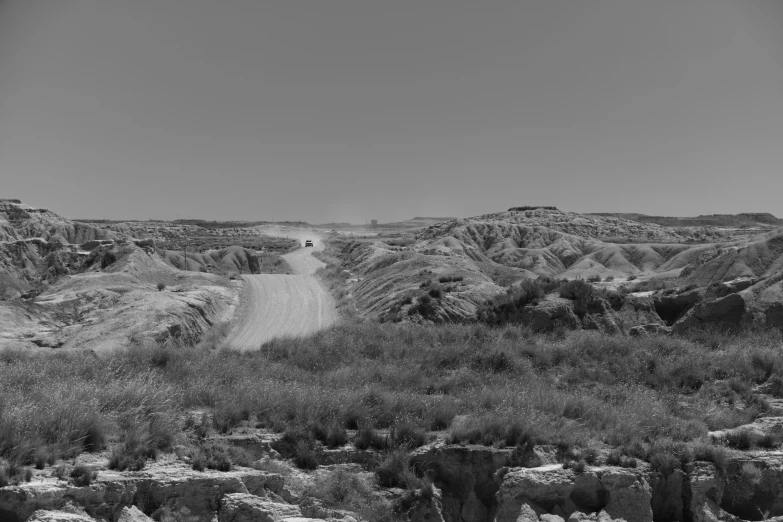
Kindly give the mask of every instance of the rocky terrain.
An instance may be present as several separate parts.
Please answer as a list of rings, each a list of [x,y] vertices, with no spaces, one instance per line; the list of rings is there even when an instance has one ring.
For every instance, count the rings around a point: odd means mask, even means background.
[[[482,305],[524,280],[585,280],[604,293],[591,301],[588,320],[584,314],[574,314],[574,302],[558,298],[557,292],[531,306],[530,315],[545,318],[538,323],[548,327],[556,323],[582,327],[611,324],[610,330],[628,332],[631,328],[656,324],[684,328],[694,325],[715,324],[780,326],[783,295],[783,229],[773,229],[741,240],[715,227],[669,227],[611,216],[581,215],[550,209],[533,209],[509,211],[434,224],[409,237],[341,242],[334,248],[344,267],[355,275],[352,293],[362,314],[376,319],[442,322],[476,320]],[[614,300],[604,292],[614,292]]]
[[[368,236],[334,233],[316,250],[328,267],[319,269],[308,248],[286,254],[312,233],[294,229],[155,222],[79,223],[6,199],[0,205],[0,521],[215,522],[271,521],[420,522],[615,522],[783,520],[783,376],[779,333],[756,328],[783,326],[783,229],[772,229],[743,238],[714,227],[674,227],[611,216],[580,215],[549,208],[529,208],[448,221]],[[220,349],[243,287],[241,274],[317,271],[345,308],[355,308],[360,319],[305,339],[274,339],[250,354]],[[297,319],[276,301],[262,302],[295,326]],[[733,333],[700,332],[701,326],[732,327]],[[255,329],[258,321],[244,317],[245,328]]]
[[[517,449],[433,442],[412,451],[409,464],[430,478],[423,486],[413,490],[402,488],[377,489],[373,473],[365,470],[370,461],[384,458],[378,450],[357,450],[352,444],[319,452],[317,470],[304,472],[285,459],[286,445],[281,437],[262,429],[242,428],[225,435],[212,435],[207,441],[243,457],[242,465],[231,464],[219,469],[196,469],[195,458],[185,446],[149,462],[139,471],[112,470],[110,451],[81,455],[74,464],[64,462],[32,472],[27,481],[0,488],[0,518],[5,522],[148,522],[153,520],[199,522],[285,521],[296,522],[314,521],[409,520],[415,522],[651,522],[655,521],[736,522],[751,520],[783,520],[783,455],[779,452],[734,452],[718,467],[713,462],[694,461],[681,468],[663,469],[640,463],[613,462],[610,452],[594,455],[591,465],[558,464],[554,447],[537,447],[521,454]]]
[[[45,209],[34,208],[19,201],[0,199],[0,346],[24,349],[47,348],[109,350],[127,346],[145,339],[155,343],[174,335],[188,341],[198,340],[206,330],[223,323],[231,317],[240,293],[241,282],[236,280],[239,274],[291,273],[291,268],[280,255],[301,245],[296,239],[266,235],[256,228],[230,228],[208,229],[199,226],[156,222],[90,223],[72,221]],[[277,226],[272,232],[281,235]]]

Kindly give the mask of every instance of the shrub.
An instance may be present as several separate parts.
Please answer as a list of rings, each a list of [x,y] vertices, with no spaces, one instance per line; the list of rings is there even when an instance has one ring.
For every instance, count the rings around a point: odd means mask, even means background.
[[[534,304],[556,288],[557,284],[551,280],[543,278],[532,280],[524,280],[520,283],[509,287],[504,294],[488,300],[480,306],[477,314],[479,319],[484,322],[495,325],[518,322],[523,309],[530,304]]]
[[[413,424],[408,422],[403,422],[394,426],[391,431],[390,437],[394,444],[398,446],[410,448],[416,448],[424,445],[427,441],[426,434],[420,429]]]
[[[226,472],[231,470],[233,465],[245,467],[250,467],[253,460],[251,456],[245,449],[218,442],[209,441],[194,448],[190,451],[190,455],[193,469],[197,471],[202,471],[207,468],[219,471]]]
[[[349,506],[357,501],[361,502],[372,495],[372,488],[359,476],[342,469],[337,469],[324,475],[320,475],[315,478],[313,485],[306,490],[306,495],[321,499],[331,506],[338,506],[345,505]]]
[[[314,446],[305,440],[300,440],[297,444],[295,450],[294,463],[299,469],[313,470],[318,467],[318,461],[316,452]]]
[[[71,467],[66,464],[60,464],[54,468],[54,476],[60,480],[65,480],[69,475]]]
[[[71,470],[70,475],[73,484],[78,487],[89,486],[97,477],[98,473],[90,469],[85,465],[81,464],[76,466]]]
[[[608,454],[606,458],[606,464],[610,466],[621,466],[622,458],[623,456],[620,450],[615,449]]]
[[[387,449],[390,445],[389,439],[376,433],[371,427],[362,427],[357,433],[354,439],[354,446],[358,449],[363,450],[371,448],[380,450]]]
[[[428,292],[429,296],[435,299],[441,299],[443,296],[443,289],[439,286],[435,286],[437,287],[432,287]]]
[[[341,426],[340,426],[335,423],[330,426],[327,433],[326,440],[327,447],[332,448],[339,447],[345,445],[348,441],[346,430]]]
[[[775,374],[770,377],[768,381],[769,385],[769,394],[776,398],[783,398],[783,380],[780,375]]]
[[[32,478],[32,470],[26,467],[22,467],[17,464],[12,462],[7,465],[0,465],[0,488],[10,485],[17,485],[23,482],[29,482]]]
[[[588,283],[579,279],[564,282],[559,288],[559,293],[562,298],[578,301],[586,301],[593,293],[593,287]]]
[[[398,449],[388,453],[375,472],[378,482],[381,487],[393,487],[414,490],[422,486],[423,482],[412,470],[410,464],[410,458],[406,451]]]
[[[745,450],[750,449],[753,444],[753,439],[752,434],[747,430],[742,429],[733,431],[726,434],[726,444],[730,447],[740,450]]]
[[[589,282],[599,282],[601,281],[601,277],[598,275],[594,275],[587,278],[588,283]]]
[[[611,275],[609,276],[608,276],[604,279],[606,282],[610,282],[614,281],[615,277]]]
[[[653,468],[664,476],[669,476],[674,471],[681,468],[681,463],[679,459],[671,453],[662,452],[653,454],[650,459],[650,463],[653,467]]]
[[[157,285],[158,292],[159,291],[161,291],[165,289],[166,288],[166,284],[162,282],[159,282]]]

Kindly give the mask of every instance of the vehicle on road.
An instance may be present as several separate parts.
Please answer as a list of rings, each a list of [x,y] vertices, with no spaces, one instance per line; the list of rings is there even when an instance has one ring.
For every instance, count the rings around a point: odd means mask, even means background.
[[[305,243],[305,247],[312,247],[314,246],[312,240],[306,240]]]

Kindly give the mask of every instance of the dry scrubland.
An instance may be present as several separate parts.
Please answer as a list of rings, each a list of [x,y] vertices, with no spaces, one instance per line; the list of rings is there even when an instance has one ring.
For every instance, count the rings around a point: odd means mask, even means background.
[[[694,333],[682,338],[650,337],[633,340],[593,333],[560,331],[538,336],[518,327],[381,325],[364,324],[338,327],[305,340],[282,340],[269,343],[259,352],[242,354],[218,349],[207,340],[194,348],[170,343],[153,348],[136,347],[103,360],[82,352],[41,355],[5,351],[0,358],[0,454],[17,468],[102,449],[106,443],[126,443],[114,449],[121,454],[149,456],[183,442],[195,425],[185,422],[185,413],[192,410],[211,411],[214,429],[224,432],[247,419],[293,438],[305,468],[316,438],[345,441],[346,430],[358,430],[353,442],[388,447],[369,431],[392,429],[393,444],[420,446],[437,432],[452,442],[505,446],[531,443],[556,445],[561,460],[581,460],[599,448],[616,448],[626,457],[651,462],[653,466],[679,466],[695,458],[720,463],[726,447],[749,444],[776,447],[781,440],[711,440],[707,432],[737,427],[776,410],[759,392],[760,387],[773,396],[783,395],[783,356],[779,331],[744,332],[740,334]]]
[[[230,272],[286,272],[279,255],[294,244],[280,238],[256,238],[262,229],[204,223],[76,223],[14,201],[0,201],[0,281],[6,287],[0,307],[0,319],[17,330],[0,332],[0,340],[15,348],[0,351],[0,520],[13,508],[19,521],[43,497],[78,495],[96,518],[107,518],[97,492],[150,479],[166,493],[158,507],[128,499],[162,522],[181,520],[165,512],[182,500],[165,477],[174,472],[195,488],[206,481],[223,489],[235,475],[280,473],[288,485],[306,482],[297,501],[272,497],[279,509],[315,513],[304,501],[311,497],[370,521],[477,522],[523,520],[523,496],[544,515],[575,513],[576,507],[568,492],[555,503],[550,497],[572,488],[594,519],[602,508],[629,522],[657,520],[731,520],[729,513],[752,521],[783,513],[780,491],[783,477],[783,351],[782,326],[783,229],[745,237],[714,227],[671,228],[614,217],[586,216],[533,207],[426,226],[418,232],[359,238],[333,236],[317,257],[327,264],[317,274],[333,294],[345,322],[307,339],[277,339],[245,354],[229,349],[227,317],[239,283],[221,276]],[[200,518],[225,517],[233,499],[221,491]],[[636,487],[647,490],[624,511],[611,503]],[[119,349],[111,354],[65,348],[104,345],[120,335]],[[442,508],[442,517],[418,513],[425,506]],[[681,499],[681,506],[665,505],[669,497]],[[586,483],[594,500],[583,503]],[[184,260],[182,240],[193,246]],[[176,249],[158,248],[165,237]],[[252,438],[255,453],[242,445]],[[551,500],[531,499],[538,491]],[[620,488],[612,480],[632,481]]]

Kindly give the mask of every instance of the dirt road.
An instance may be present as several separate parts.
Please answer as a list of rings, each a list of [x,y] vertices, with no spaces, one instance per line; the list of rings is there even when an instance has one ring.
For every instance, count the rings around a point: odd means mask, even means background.
[[[323,244],[317,236],[313,235],[314,247],[303,248],[283,256],[292,268],[296,275],[277,275],[267,274],[243,276],[245,282],[228,345],[235,349],[243,351],[259,349],[264,343],[275,338],[303,336],[311,334],[334,323],[337,318],[336,308],[332,298],[313,274],[325,264],[312,256],[312,252],[323,250]]]

